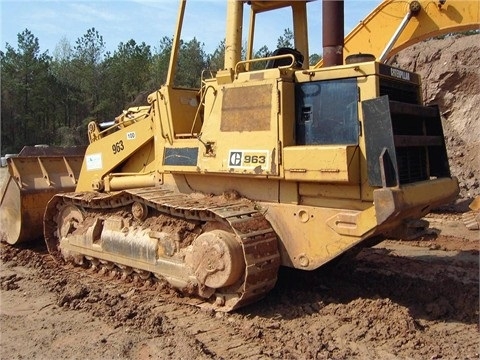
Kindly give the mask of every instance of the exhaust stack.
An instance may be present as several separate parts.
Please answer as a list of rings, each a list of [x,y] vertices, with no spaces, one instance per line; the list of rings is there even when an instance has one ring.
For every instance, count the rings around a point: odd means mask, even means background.
[[[325,67],[339,65],[343,64],[344,31],[344,1],[323,0],[322,5],[323,37],[323,66]]]

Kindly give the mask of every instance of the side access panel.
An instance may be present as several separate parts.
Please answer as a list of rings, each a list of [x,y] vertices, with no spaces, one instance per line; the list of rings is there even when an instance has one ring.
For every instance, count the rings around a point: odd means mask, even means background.
[[[205,151],[205,146],[199,153],[199,172],[222,173],[262,176],[279,176],[279,148],[278,123],[280,115],[280,93],[282,89],[282,82],[272,78],[260,80],[249,83],[237,83],[222,85],[215,94],[207,95],[207,103],[213,104],[210,114],[205,120],[201,134],[201,141],[205,144],[210,144],[210,151]]]

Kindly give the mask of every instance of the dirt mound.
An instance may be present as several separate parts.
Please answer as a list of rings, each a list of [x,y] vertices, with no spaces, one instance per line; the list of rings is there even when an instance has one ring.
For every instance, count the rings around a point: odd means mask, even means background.
[[[480,74],[479,70],[480,58],[480,33],[469,36],[449,36],[443,39],[434,39],[416,44],[402,51],[392,59],[391,64],[420,74],[423,82],[423,96],[426,103],[439,105],[441,112],[450,161],[451,170],[453,175],[458,177],[461,191],[459,196],[469,198],[480,195],[480,130],[479,110],[480,96]]]

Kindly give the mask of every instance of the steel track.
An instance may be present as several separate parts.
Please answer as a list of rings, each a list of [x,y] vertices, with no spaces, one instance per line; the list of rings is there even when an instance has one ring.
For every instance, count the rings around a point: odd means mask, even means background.
[[[112,194],[96,193],[70,193],[56,195],[50,202],[45,213],[44,223],[45,239],[49,252],[54,255],[57,259],[61,257],[58,247],[59,243],[57,225],[59,209],[66,205],[76,206],[86,213],[96,210],[119,209],[138,202],[169,216],[173,219],[193,220],[202,222],[217,221],[228,225],[242,246],[245,265],[243,280],[239,286],[217,289],[214,296],[208,299],[197,297],[186,297],[186,303],[193,304],[203,308],[209,308],[218,311],[230,311],[259,300],[275,286],[280,260],[277,235],[261,213],[255,209],[255,203],[243,200],[230,200],[220,197],[199,196],[175,193],[169,190],[161,188],[140,188],[142,189],[127,190]],[[113,257],[115,265],[123,266],[127,265],[137,269],[150,271],[157,277],[161,277],[165,274],[144,267],[141,262],[136,263],[131,261],[126,262]],[[101,260],[112,261],[112,257],[107,254],[97,254],[86,249],[76,248],[81,254]],[[216,303],[215,298],[228,298],[225,303]]]

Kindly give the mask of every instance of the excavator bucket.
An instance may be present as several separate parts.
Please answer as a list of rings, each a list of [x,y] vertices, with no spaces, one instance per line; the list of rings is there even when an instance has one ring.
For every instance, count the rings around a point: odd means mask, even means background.
[[[43,236],[43,216],[47,203],[55,194],[65,192],[74,191],[80,171],[86,147],[71,147],[67,148],[43,146],[25,146],[18,155],[7,159],[9,175],[3,185],[0,194],[0,240],[13,244],[35,240]]]

